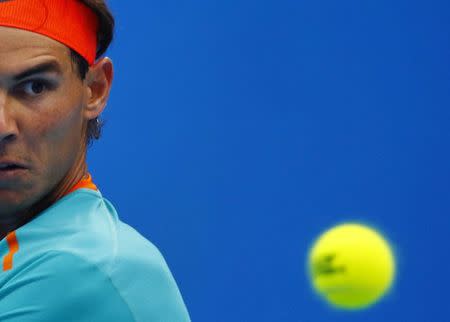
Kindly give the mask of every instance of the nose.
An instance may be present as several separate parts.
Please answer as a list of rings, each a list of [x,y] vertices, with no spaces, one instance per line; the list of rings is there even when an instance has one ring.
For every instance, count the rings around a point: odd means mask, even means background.
[[[17,124],[15,120],[12,116],[10,112],[9,103],[7,92],[0,88],[0,144],[12,139],[16,136],[18,131]]]

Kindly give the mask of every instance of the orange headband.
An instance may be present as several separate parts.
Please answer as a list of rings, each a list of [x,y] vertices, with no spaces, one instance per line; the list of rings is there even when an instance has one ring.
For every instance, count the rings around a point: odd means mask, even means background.
[[[44,35],[62,43],[75,51],[88,61],[90,66],[94,63],[96,56],[98,19],[95,13],[80,1],[76,0],[0,0],[0,26],[12,27],[29,31]]]

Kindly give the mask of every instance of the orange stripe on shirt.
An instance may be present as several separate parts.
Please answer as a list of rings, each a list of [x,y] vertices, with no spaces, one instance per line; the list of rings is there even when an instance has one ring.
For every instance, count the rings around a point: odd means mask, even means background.
[[[17,240],[16,233],[17,232],[13,231],[6,236],[6,240],[8,244],[9,250],[8,254],[4,256],[3,261],[3,271],[11,270],[13,267],[13,257],[15,253],[19,250],[19,245]]]
[[[79,189],[84,188],[90,189],[93,190],[98,190],[95,184],[93,183],[92,178],[90,174],[87,174],[74,186],[66,193],[66,195],[71,193]]]

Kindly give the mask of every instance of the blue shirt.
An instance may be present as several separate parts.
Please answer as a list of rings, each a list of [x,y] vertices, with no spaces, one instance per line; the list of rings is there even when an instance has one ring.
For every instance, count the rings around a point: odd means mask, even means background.
[[[113,206],[98,191],[89,189],[79,189],[62,198],[25,225],[12,232],[0,242],[0,257],[3,261],[3,267],[0,267],[0,322],[7,322],[155,322],[178,322],[191,321],[175,281],[158,249],[128,225],[121,222]]]

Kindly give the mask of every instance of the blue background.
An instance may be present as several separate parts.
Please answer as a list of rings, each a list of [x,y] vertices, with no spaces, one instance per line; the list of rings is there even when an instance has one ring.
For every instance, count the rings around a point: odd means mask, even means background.
[[[351,1],[309,0],[258,1],[254,0],[200,1],[159,0],[145,1],[111,0],[110,4],[117,20],[116,39],[109,53],[115,63],[116,72],[112,96],[104,116],[107,123],[103,137],[90,151],[90,169],[103,194],[115,204],[122,219],[134,227],[158,246],[164,255],[179,285],[193,321],[303,321],[307,322],[352,321],[449,321],[448,290],[449,286],[450,168],[450,5],[448,1],[380,0]],[[394,245],[398,261],[398,275],[393,291],[376,306],[364,312],[348,313],[330,309],[311,289],[305,269],[307,252],[314,239],[327,228],[344,221],[359,221],[379,228]]]

